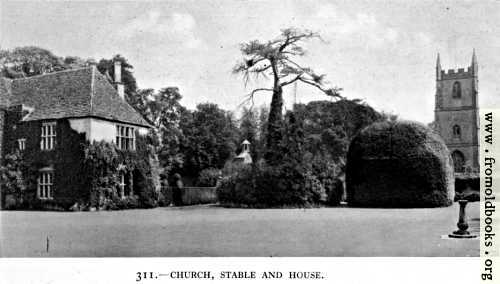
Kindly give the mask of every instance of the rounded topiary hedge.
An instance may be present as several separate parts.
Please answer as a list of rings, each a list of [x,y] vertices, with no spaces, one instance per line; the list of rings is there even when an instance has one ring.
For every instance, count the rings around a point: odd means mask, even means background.
[[[447,148],[442,139],[428,127],[415,122],[397,121],[385,121],[372,124],[364,129],[352,140],[347,154],[346,177],[346,187],[348,204],[353,206],[376,207],[433,207],[448,206],[452,204],[454,195],[454,180],[452,162]]]

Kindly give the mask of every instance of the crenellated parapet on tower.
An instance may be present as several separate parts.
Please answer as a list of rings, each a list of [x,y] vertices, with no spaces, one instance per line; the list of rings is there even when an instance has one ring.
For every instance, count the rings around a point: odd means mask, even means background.
[[[443,70],[441,66],[440,57],[438,53],[436,65],[436,83],[435,106],[435,128],[444,140],[451,153],[454,164],[455,172],[476,171],[479,169],[479,146],[478,133],[479,129],[478,108],[478,65],[475,51],[473,51],[471,65],[465,68]]]

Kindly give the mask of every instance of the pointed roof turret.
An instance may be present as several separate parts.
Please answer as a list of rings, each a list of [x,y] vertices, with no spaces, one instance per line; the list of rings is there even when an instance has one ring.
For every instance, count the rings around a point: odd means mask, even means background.
[[[440,55],[438,51],[437,55],[436,66],[436,76],[437,80],[440,80],[441,78],[441,70]]]
[[[477,75],[478,69],[478,65],[476,56],[475,49],[473,49],[472,61],[471,66],[474,74]]]

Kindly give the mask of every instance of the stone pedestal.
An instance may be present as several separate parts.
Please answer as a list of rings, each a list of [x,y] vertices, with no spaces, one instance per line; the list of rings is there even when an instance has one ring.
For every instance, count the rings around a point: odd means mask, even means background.
[[[468,231],[467,230],[469,226],[467,222],[466,210],[466,206],[468,202],[467,200],[460,200],[458,201],[460,206],[459,211],[459,219],[457,224],[458,230],[454,231],[452,234],[448,234],[450,238],[476,238],[477,236],[473,234],[472,234]]]

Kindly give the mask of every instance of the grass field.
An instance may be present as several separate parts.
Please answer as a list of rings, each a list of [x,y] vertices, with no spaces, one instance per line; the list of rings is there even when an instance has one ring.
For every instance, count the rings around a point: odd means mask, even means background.
[[[0,255],[4,257],[135,257],[214,256],[479,256],[479,240],[458,240],[441,237],[455,230],[458,216],[458,204],[451,207],[430,209],[375,209],[353,208],[281,209],[231,209],[209,206],[174,207],[139,210],[88,212],[68,212],[0,211]],[[479,204],[476,202],[468,205],[470,231],[478,233],[479,228]],[[49,241],[49,250],[47,253],[47,237]]]

